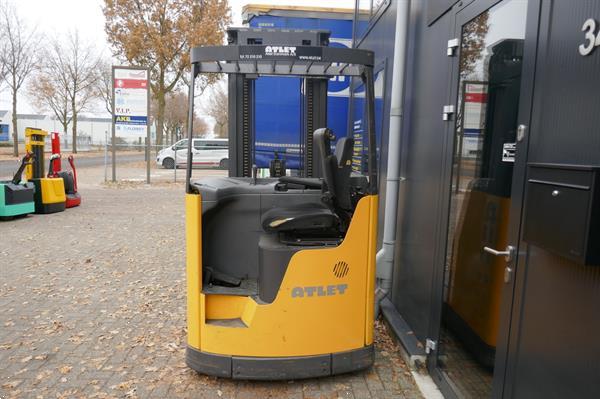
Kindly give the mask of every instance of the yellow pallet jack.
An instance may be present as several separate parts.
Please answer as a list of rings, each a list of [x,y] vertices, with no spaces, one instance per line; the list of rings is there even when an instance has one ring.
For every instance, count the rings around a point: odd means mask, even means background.
[[[46,214],[64,211],[66,207],[66,198],[63,179],[59,177],[45,177],[44,154],[45,138],[49,133],[40,129],[27,127],[25,130],[26,144],[26,151],[33,153],[33,159],[30,165],[26,166],[26,172],[27,180],[31,181],[35,187],[34,201],[35,203],[35,213],[42,214]],[[50,160],[51,166],[53,160]]]

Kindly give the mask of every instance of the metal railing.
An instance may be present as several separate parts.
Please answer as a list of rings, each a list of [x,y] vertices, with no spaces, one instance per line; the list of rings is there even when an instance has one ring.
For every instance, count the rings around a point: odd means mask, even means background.
[[[143,169],[145,175],[143,180],[149,185],[153,179],[162,182],[171,182],[184,181],[185,177],[185,172],[180,169],[186,169],[187,148],[173,148],[173,153],[166,156],[173,164],[168,164],[158,163],[158,154],[160,150],[172,147],[172,144],[166,145],[150,145],[130,143],[119,143],[113,147],[110,143],[102,146],[104,162],[104,181],[107,182],[129,181],[133,180],[140,181],[142,177],[141,173]],[[222,172],[227,173],[226,169],[210,166],[201,166],[198,168],[206,170],[210,174]]]

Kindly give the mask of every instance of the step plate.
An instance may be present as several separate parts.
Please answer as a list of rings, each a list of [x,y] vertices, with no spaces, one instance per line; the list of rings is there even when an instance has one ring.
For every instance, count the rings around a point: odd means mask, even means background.
[[[206,322],[207,325],[219,326],[233,328],[247,328],[248,326],[243,322],[241,318],[236,318],[232,319],[207,319]]]
[[[256,279],[243,279],[241,282],[239,287],[228,287],[212,284],[203,284],[202,291],[203,294],[224,295],[247,296],[253,296],[258,295],[258,284]]]

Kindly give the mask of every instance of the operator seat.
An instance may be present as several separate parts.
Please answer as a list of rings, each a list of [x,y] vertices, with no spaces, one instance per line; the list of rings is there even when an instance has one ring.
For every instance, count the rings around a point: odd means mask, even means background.
[[[352,206],[350,186],[351,161],[354,141],[350,138],[345,137],[338,140],[334,154],[331,153],[331,140],[336,138],[328,127],[315,130],[313,137],[319,153],[324,175],[324,180],[322,186],[323,198],[323,204],[319,206],[314,204],[305,204],[283,208],[274,208],[264,213],[261,222],[264,231],[272,233],[293,233],[299,235],[308,235],[318,233],[340,234],[345,231],[348,225]],[[308,181],[306,187],[314,187],[314,182]],[[293,179],[298,183],[302,179]],[[285,177],[279,181],[286,181]]]

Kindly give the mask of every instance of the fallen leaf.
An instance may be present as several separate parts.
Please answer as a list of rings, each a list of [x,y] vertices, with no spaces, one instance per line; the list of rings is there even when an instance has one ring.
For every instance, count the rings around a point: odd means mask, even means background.
[[[72,366],[65,365],[61,367],[60,366],[59,370],[61,374],[67,374],[72,370]]]
[[[7,389],[13,389],[17,387],[22,381],[23,380],[16,380],[6,383],[2,384],[2,388]]]

